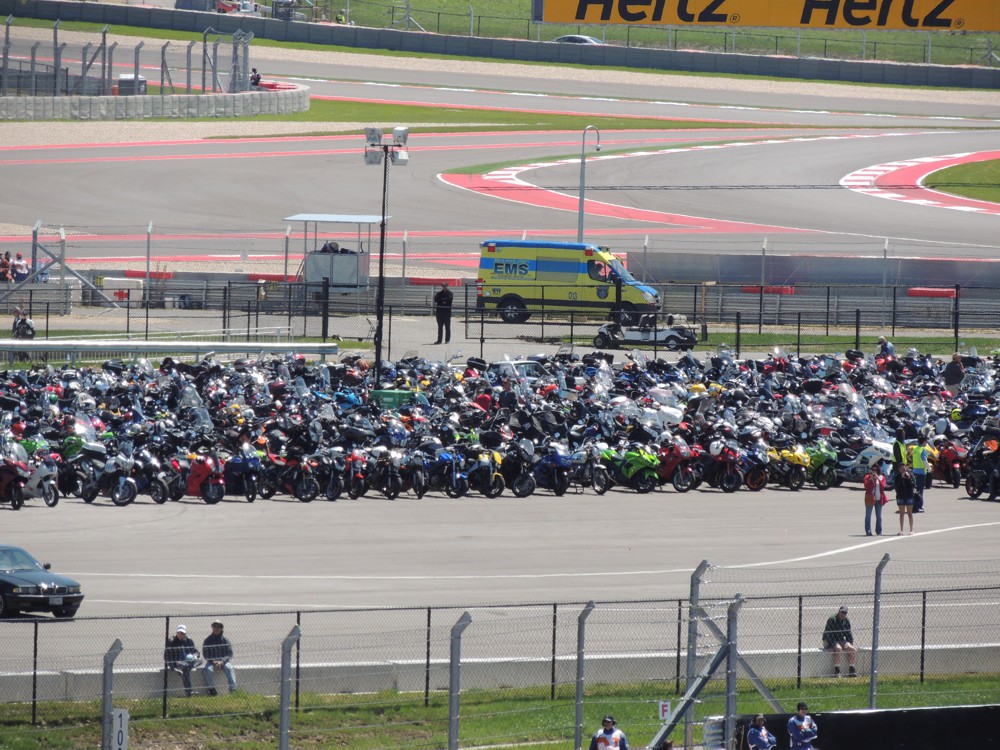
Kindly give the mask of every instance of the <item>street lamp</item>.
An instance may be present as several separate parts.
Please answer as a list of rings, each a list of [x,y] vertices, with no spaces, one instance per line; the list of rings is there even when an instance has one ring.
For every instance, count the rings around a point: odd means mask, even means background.
[[[595,151],[599,152],[601,150],[600,139],[600,132],[596,126],[589,125],[584,128],[582,135],[580,166],[579,202],[578,221],[577,242],[582,244],[583,240],[584,214],[585,194],[586,160],[586,152],[585,149],[588,130],[595,132],[597,137]]]
[[[385,283],[385,271],[384,266],[387,220],[388,181],[389,165],[406,165],[409,160],[408,152],[405,147],[408,139],[408,127],[397,126],[393,130],[391,136],[383,134],[382,129],[375,127],[366,127],[364,159],[366,165],[383,165],[383,182],[378,274],[376,302],[376,327],[374,336],[375,356],[375,374],[374,385],[378,387],[381,372],[383,335]]]

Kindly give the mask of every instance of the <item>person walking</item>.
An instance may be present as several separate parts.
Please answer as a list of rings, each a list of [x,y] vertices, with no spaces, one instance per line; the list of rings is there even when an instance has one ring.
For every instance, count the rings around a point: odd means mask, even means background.
[[[880,536],[882,535],[882,507],[886,501],[885,487],[887,479],[882,475],[881,462],[876,461],[871,466],[864,479],[865,494],[864,498],[865,506],[865,520],[864,524],[866,537],[872,535],[871,519],[873,510],[876,518],[875,533]]]
[[[164,656],[165,665],[168,670],[176,671],[180,673],[186,696],[190,697],[194,694],[191,682],[191,671],[201,663],[198,651],[194,643],[187,635],[187,627],[182,624],[177,627],[175,635],[167,641]]]
[[[602,728],[593,735],[589,748],[589,750],[629,750],[628,742],[624,733],[616,727],[616,720],[612,715],[606,715],[602,721]]]
[[[840,662],[842,654],[846,655],[849,670],[848,677],[857,677],[856,668],[856,649],[850,621],[847,616],[849,608],[845,605],[841,605],[836,613],[828,618],[822,637],[824,649],[832,654],[835,678],[841,676]]]
[[[231,662],[233,655],[232,645],[228,638],[223,634],[224,627],[221,621],[215,620],[211,625],[211,633],[203,641],[202,655],[206,662],[203,671],[205,684],[209,691],[210,695],[218,695],[214,683],[214,673],[216,669],[220,669],[226,674],[230,694],[237,690],[235,672]]]
[[[758,714],[754,720],[754,724],[749,730],[747,736],[747,741],[751,750],[771,750],[777,743],[776,737],[768,731],[765,725],[765,718],[762,714]]]
[[[814,750],[812,743],[818,735],[818,726],[809,714],[806,702],[798,702],[797,713],[790,718],[787,725],[791,750]]]
[[[912,451],[912,471],[914,480],[913,513],[924,513],[924,493],[926,481],[926,476],[930,467],[929,463],[933,452],[927,447],[927,439],[925,435],[920,435]]]
[[[448,287],[448,283],[446,281],[441,284],[440,290],[433,296],[434,307],[434,311],[437,323],[437,337],[436,344],[442,344],[442,337],[445,343],[450,342],[451,329],[450,331],[453,298],[453,294]]]
[[[909,524],[909,535],[913,535],[913,520],[914,486],[913,475],[910,469],[903,464],[895,479],[895,489],[897,508],[899,515],[899,536],[904,535],[904,518],[908,518]]]

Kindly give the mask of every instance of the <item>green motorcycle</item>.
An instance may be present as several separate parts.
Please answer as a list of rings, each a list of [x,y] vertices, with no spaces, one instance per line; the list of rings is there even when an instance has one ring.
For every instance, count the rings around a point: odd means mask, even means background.
[[[817,489],[825,490],[833,486],[836,480],[835,468],[837,461],[837,454],[827,441],[821,438],[812,443],[805,446],[805,451],[810,460],[809,464],[806,468],[807,475]]]
[[[603,495],[616,484],[628,487],[640,493],[647,493],[655,489],[658,485],[657,469],[660,463],[657,454],[644,445],[637,443],[630,443],[619,451],[611,448],[602,449],[598,464],[593,468],[592,485],[597,495]]]

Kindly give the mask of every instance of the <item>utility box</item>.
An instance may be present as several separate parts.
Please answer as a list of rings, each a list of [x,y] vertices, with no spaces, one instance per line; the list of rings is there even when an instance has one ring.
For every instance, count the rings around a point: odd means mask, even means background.
[[[327,278],[331,286],[347,286],[356,287],[369,285],[369,275],[370,255],[342,249],[338,247],[337,252],[315,252],[306,254],[305,258],[304,277],[307,283],[317,283]]]
[[[118,93],[120,96],[147,95],[147,80],[142,76],[136,76],[133,74],[121,74],[118,78]]]

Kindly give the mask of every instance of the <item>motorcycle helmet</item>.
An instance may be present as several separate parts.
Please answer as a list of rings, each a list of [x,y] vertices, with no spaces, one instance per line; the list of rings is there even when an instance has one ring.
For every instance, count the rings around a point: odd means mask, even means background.
[[[721,456],[723,452],[724,444],[722,440],[717,439],[710,442],[709,447],[709,451],[711,455],[716,457]]]

